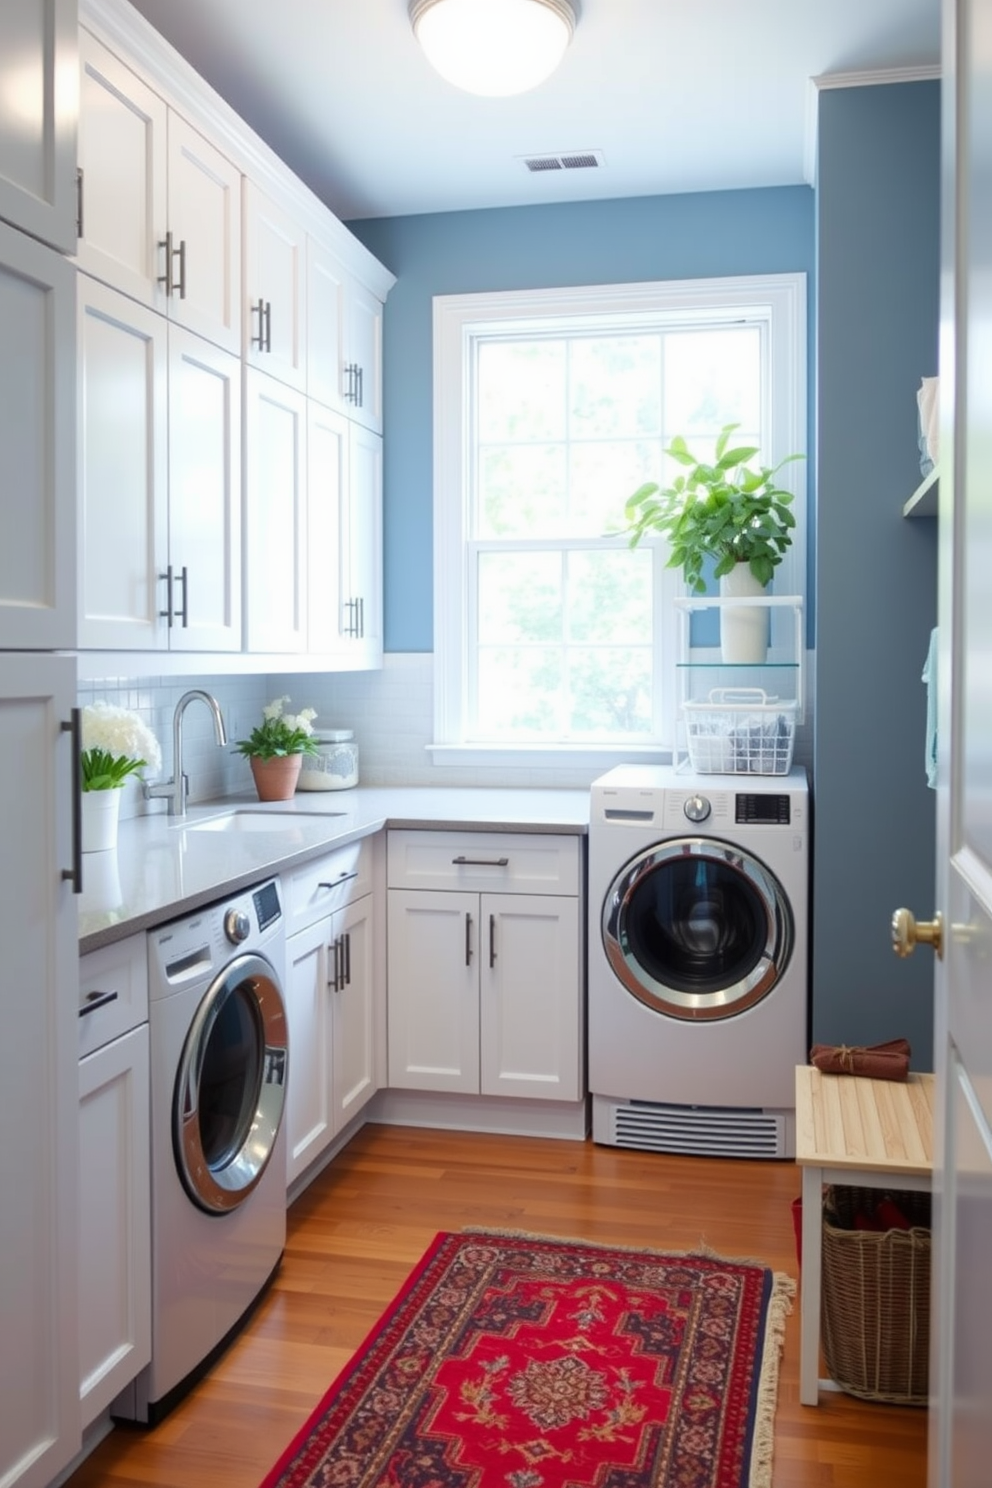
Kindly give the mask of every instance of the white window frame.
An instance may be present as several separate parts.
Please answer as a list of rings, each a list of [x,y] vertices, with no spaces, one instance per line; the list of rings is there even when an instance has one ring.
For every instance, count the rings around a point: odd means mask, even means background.
[[[467,535],[472,449],[471,375],[475,339],[489,335],[559,333],[636,333],[652,318],[667,328],[742,320],[764,327],[762,376],[770,393],[763,401],[762,459],[771,466],[792,453],[805,453],[807,423],[806,274],[797,273],[439,296],[433,300],[434,508],[434,743],[429,747],[437,764],[607,768],[621,760],[664,761],[671,757],[675,736],[675,627],[671,599],[686,592],[678,574],[665,568],[660,607],[666,618],[658,651],[664,680],[663,737],[648,744],[587,745],[479,744],[464,742],[463,721],[469,696]],[[806,461],[788,466],[796,520],[792,545],[776,572],[775,593],[804,596],[806,573]]]

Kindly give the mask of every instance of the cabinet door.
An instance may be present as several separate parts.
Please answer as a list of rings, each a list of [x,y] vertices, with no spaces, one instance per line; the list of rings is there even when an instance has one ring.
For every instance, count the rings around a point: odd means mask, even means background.
[[[10,1488],[44,1488],[75,1455],[80,1443],[77,1355],[77,1074],[78,952],[76,910],[70,887],[60,874],[72,865],[71,798],[76,776],[69,735],[61,729],[76,701],[75,663],[66,657],[0,655],[0,855],[3,859],[0,935],[4,956],[3,993],[5,1035],[0,1041],[0,1268],[0,1311],[4,1338],[0,1351],[0,1481]]]
[[[79,404],[78,432],[80,592],[79,643],[82,647],[155,650],[167,648],[166,602],[167,532],[167,323],[161,316],[80,274],[78,278]]]
[[[481,899],[480,1009],[481,1027],[481,1093],[574,1101],[581,1097],[580,1063],[582,1010],[580,942],[577,899],[547,896],[483,895]]]
[[[168,216],[173,258],[169,317],[238,356],[241,351],[241,175],[233,164],[171,109],[168,118]]]
[[[165,310],[167,301],[160,277],[165,275],[165,243],[167,227],[167,109],[164,101],[94,37],[80,31],[80,111],[79,144],[81,232],[77,250],[77,265],[94,277],[149,306]]]
[[[169,562],[173,571],[173,619],[168,631],[171,650],[238,651],[241,645],[241,359],[174,325],[169,332]]]
[[[333,1135],[331,1025],[332,1011],[329,981],[331,918],[326,918],[287,939],[285,987],[290,1049],[286,1115],[287,1127],[287,1185],[291,1185],[327,1146]]]
[[[75,489],[75,274],[70,264],[51,250],[0,223],[0,321],[6,348],[0,363],[0,443],[5,472],[0,497],[0,648],[70,649],[75,645],[76,504]]]
[[[349,432],[348,480],[341,524],[342,564],[341,598],[342,630],[352,667],[377,668],[382,662],[382,437],[352,423]]]
[[[307,395],[327,408],[343,413],[348,410],[344,400],[345,332],[347,273],[332,252],[313,238],[307,239]]]
[[[373,1003],[373,946],[374,924],[372,896],[365,896],[337,912],[334,918],[333,935],[337,947],[337,980],[333,996],[333,1095],[335,1132],[340,1131],[368,1101],[376,1091]]]
[[[374,294],[354,279],[349,279],[346,298],[345,363],[344,395],[347,399],[350,416],[371,430],[381,434],[383,425],[382,406],[382,304]]]
[[[0,8],[0,218],[67,254],[74,251],[76,243],[76,141],[78,112],[76,0],[7,0]]]
[[[151,1336],[149,1063],[148,1024],[143,1025],[79,1061],[79,1222],[76,1234],[79,1274],[79,1386],[83,1429],[91,1423],[151,1359]]]
[[[246,408],[245,602],[246,646],[252,652],[301,652],[306,650],[306,399],[291,388],[249,367],[245,372]]]
[[[306,234],[294,220],[247,179],[244,185],[245,252],[245,290],[244,343],[248,362],[302,392],[307,387],[305,302]]]
[[[342,607],[342,522],[347,500],[349,473],[349,424],[341,414],[310,401],[308,411],[308,648],[311,653],[339,659],[355,644],[353,638],[343,635],[344,615]]]
[[[474,894],[390,890],[388,896],[387,954],[388,973],[388,1058],[390,1087],[473,1093],[479,1092],[478,896]]]

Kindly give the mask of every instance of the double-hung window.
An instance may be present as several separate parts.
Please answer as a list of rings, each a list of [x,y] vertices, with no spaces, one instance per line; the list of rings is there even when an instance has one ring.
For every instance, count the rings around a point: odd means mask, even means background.
[[[435,746],[456,757],[589,761],[656,755],[674,742],[674,597],[683,590],[660,537],[631,548],[623,533],[625,500],[645,481],[665,483],[677,472],[663,451],[676,433],[705,456],[723,425],[737,423],[734,443],[756,445],[767,465],[805,448],[805,276],[781,275],[436,298],[434,303],[435,409]],[[801,593],[806,549],[801,465],[789,466],[797,519],[793,548],[776,574],[776,593]]]

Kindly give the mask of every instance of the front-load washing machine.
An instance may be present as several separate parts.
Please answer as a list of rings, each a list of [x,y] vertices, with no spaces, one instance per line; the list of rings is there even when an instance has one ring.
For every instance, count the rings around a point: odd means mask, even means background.
[[[690,774],[667,767],[620,766],[592,785],[589,835],[588,1056],[594,1141],[661,1151],[772,1157],[794,1156],[795,1067],[808,1059],[808,794],[804,771],[769,777]]]
[[[151,1083],[152,1362],[113,1404],[114,1417],[155,1424],[200,1377],[245,1321],[278,1268],[286,1238],[286,1160],[283,1116],[288,1068],[288,1032],[282,987],[285,959],[285,934],[277,882],[273,880],[148,933]]]

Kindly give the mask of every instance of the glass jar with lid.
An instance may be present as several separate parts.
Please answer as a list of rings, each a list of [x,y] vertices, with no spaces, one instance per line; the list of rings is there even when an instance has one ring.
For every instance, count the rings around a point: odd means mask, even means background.
[[[345,789],[358,785],[358,748],[352,730],[327,728],[313,730],[313,739],[317,749],[317,754],[305,754],[297,785],[297,790],[310,791]]]

